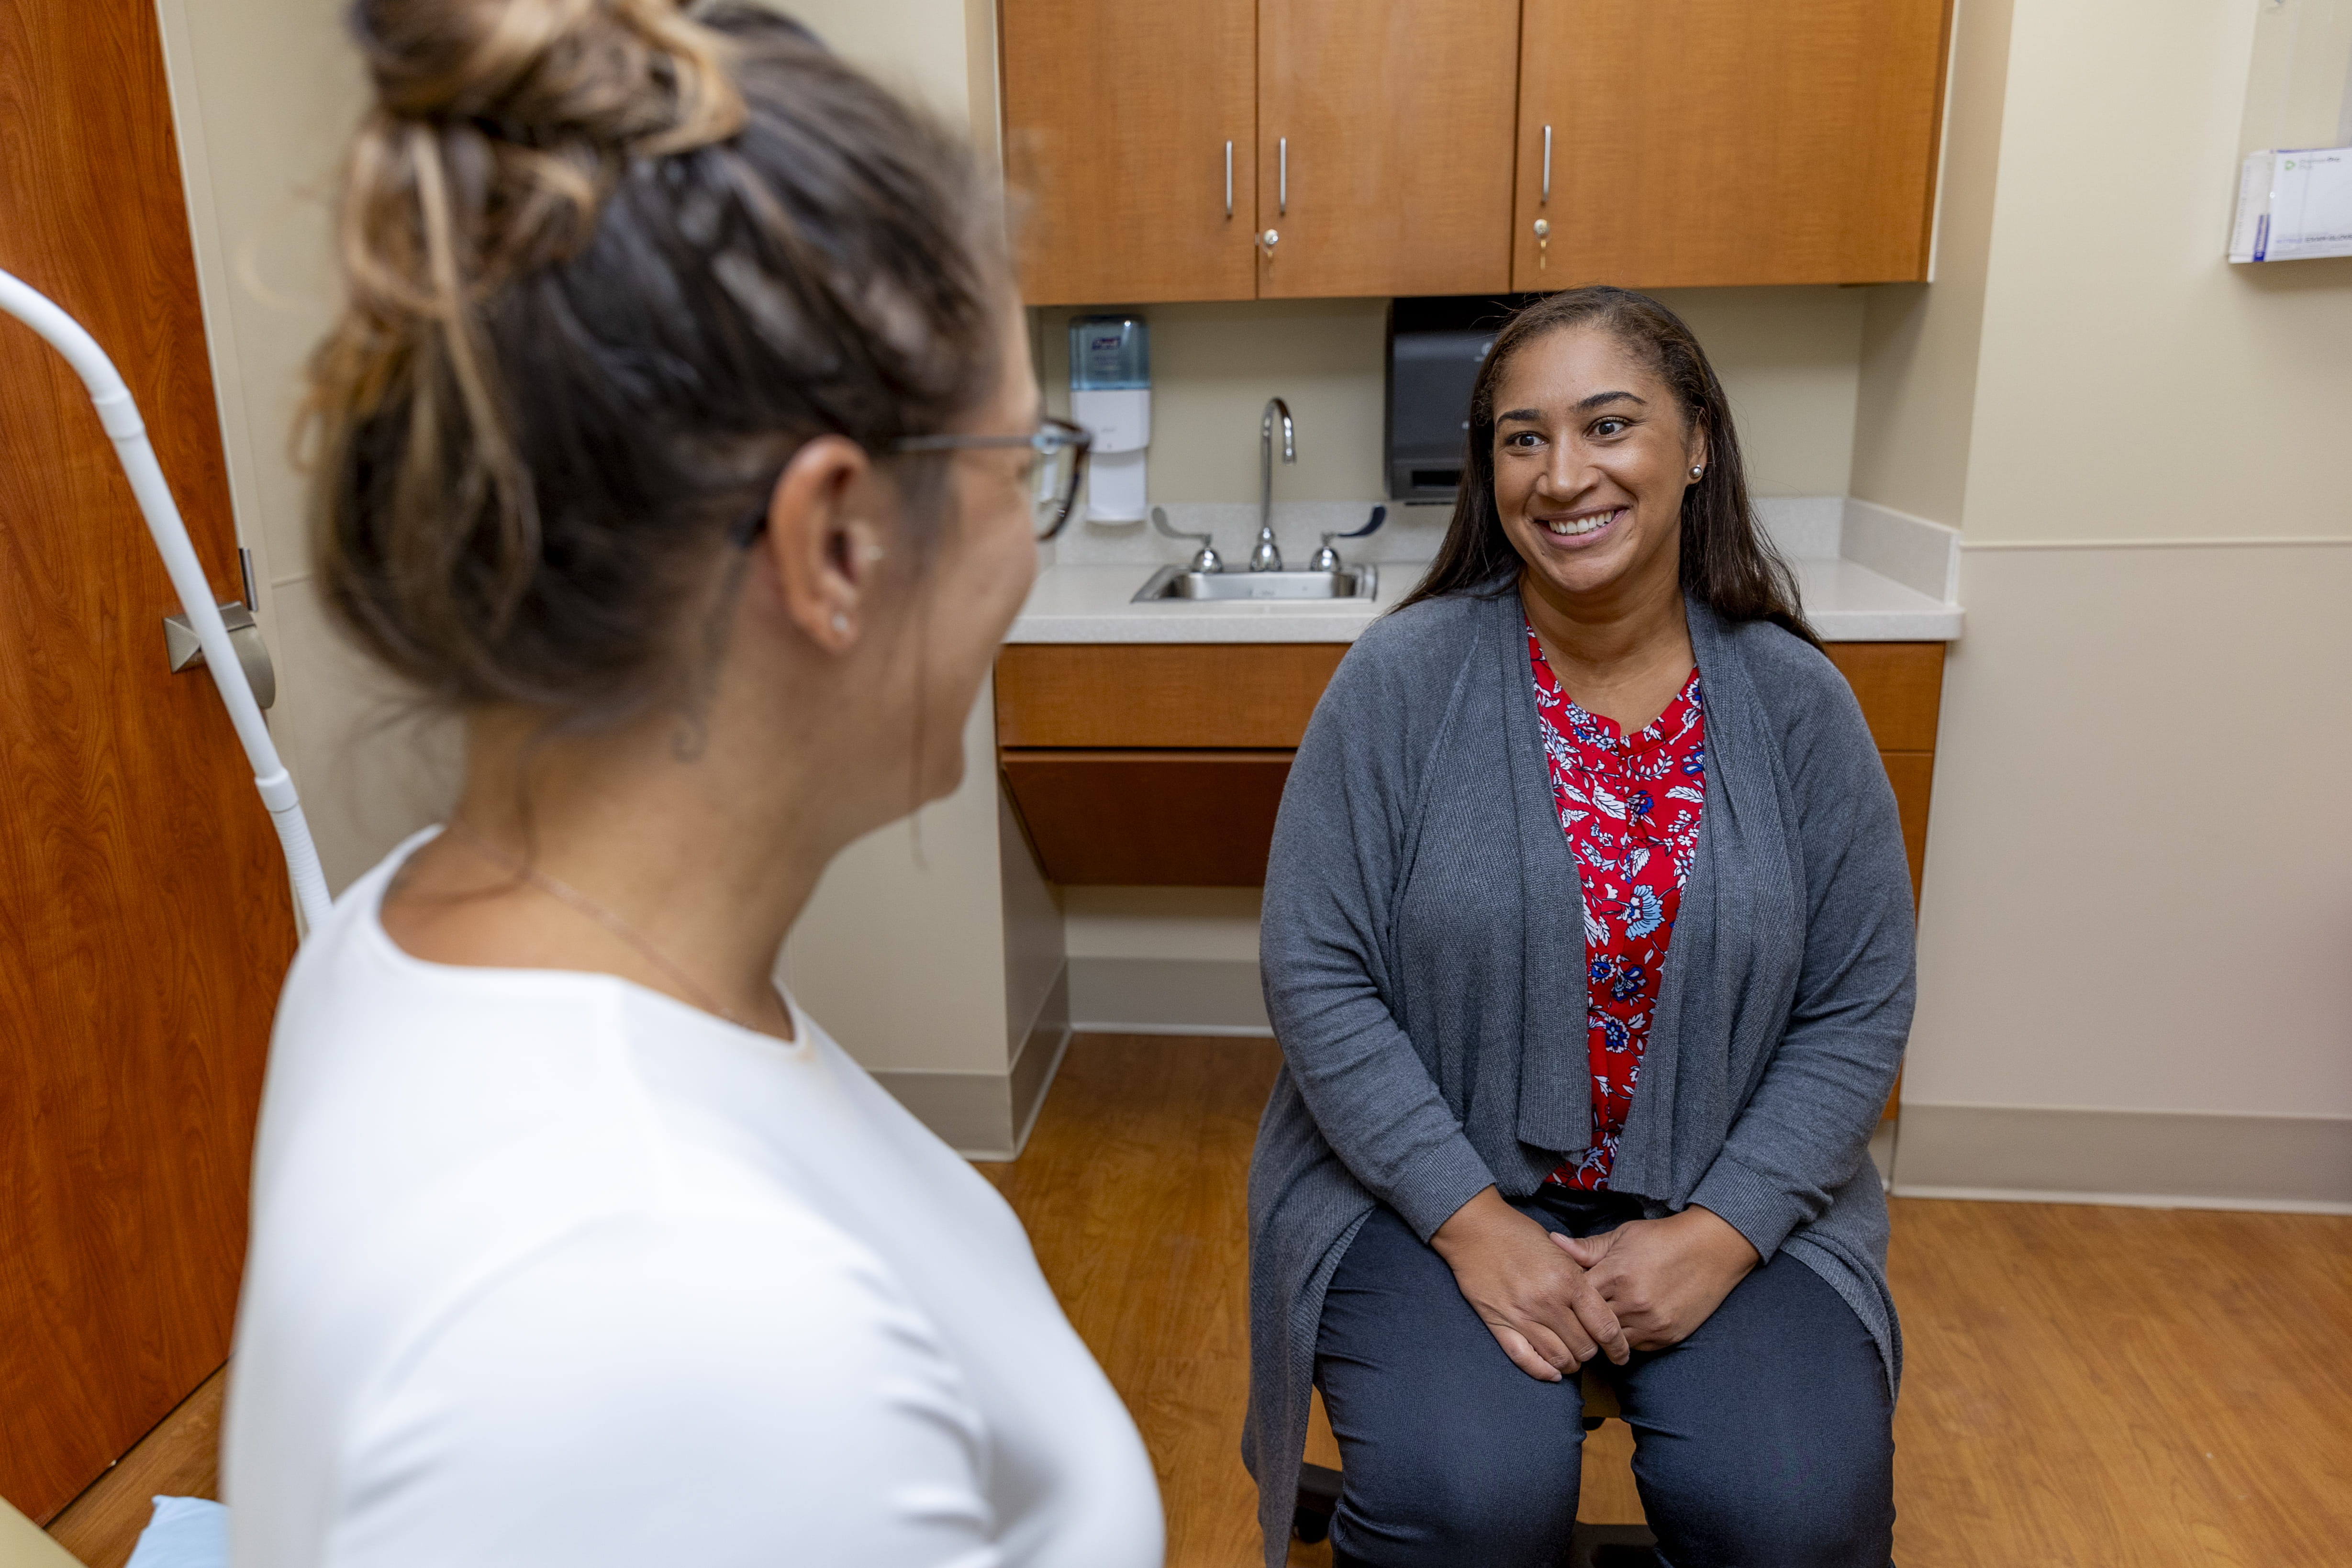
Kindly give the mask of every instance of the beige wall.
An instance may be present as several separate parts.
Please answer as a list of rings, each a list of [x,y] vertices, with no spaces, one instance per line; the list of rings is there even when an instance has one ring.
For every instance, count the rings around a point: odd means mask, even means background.
[[[333,315],[330,196],[337,162],[367,94],[362,71],[339,25],[337,8],[299,0],[158,0],[239,538],[256,552],[261,585],[258,618],[277,670],[279,696],[269,720],[298,787],[331,886],[339,890],[407,832],[437,816],[454,777],[457,746],[449,727],[404,719],[394,693],[331,632],[316,593],[306,533],[305,482],[289,455],[303,361]]]
[[[2343,780],[2352,776],[2352,708],[2342,682],[2352,663],[2352,539],[2320,546],[1974,550],[1963,559],[1969,633],[1949,657],[1924,883],[1919,1004],[1904,1103],[2352,1116],[2352,827]]]
[[[1265,399],[1280,394],[1295,414],[1298,463],[1276,473],[1276,497],[1295,500],[1369,500],[1386,494],[1382,454],[1386,300],[1342,299],[1150,305],[1137,308],[1150,323],[1153,379],[1153,439],[1149,457],[1150,492],[1154,502],[1255,502],[1259,490],[1259,423]],[[1866,291],[1827,288],[1667,290],[1664,297],[1690,321],[1725,381],[1759,494],[1843,494],[1851,470]],[[1055,409],[1066,413],[1067,321],[1081,311],[1050,307],[1032,313],[1040,374]]]
[[[2352,411],[2352,260],[2231,267],[2224,259],[2256,0],[1961,0],[1938,280],[1925,291],[1878,290],[1868,324],[1854,468],[1856,492],[1961,528],[1968,631],[1949,662],[1922,908],[1919,1013],[1904,1097],[1923,1125],[1987,1128],[1995,1112],[2112,1112],[2129,1136],[2173,1141],[2172,1195],[2198,1198],[2251,1155],[2265,1117],[2352,1118],[2352,852],[2340,781],[2352,774],[2352,501],[2338,456]],[[1936,1151],[1937,1182],[2000,1186],[2000,1175],[1947,1140]],[[2301,1192],[2326,1197],[2343,1173],[2313,1170]],[[2352,1122],[2336,1121],[2326,1146],[2352,1152]],[[2099,1188],[2096,1169],[2070,1184],[2044,1173],[2038,1185]]]
[[[2232,267],[2222,260],[2237,184],[2236,149],[2258,0],[2044,0],[2019,5],[2013,26],[1965,515],[1958,520],[1972,540],[2342,535],[2352,533],[2352,495],[2336,455],[2352,423],[2352,258]]]
[[[1958,0],[1954,19],[1931,284],[1886,286],[1867,290],[1850,493],[1907,513],[1957,526],[1962,515],[2007,77],[2011,0]]]
[[[850,845],[831,865],[784,947],[780,971],[796,997],[859,1061],[876,1071],[1004,1073],[1018,1039],[1010,1025],[992,704],[984,692],[966,731],[967,775],[956,794]]]
[[[804,23],[837,54],[905,96],[924,104],[944,119],[968,125],[977,150],[992,161],[999,141],[994,9],[991,0],[763,0]]]

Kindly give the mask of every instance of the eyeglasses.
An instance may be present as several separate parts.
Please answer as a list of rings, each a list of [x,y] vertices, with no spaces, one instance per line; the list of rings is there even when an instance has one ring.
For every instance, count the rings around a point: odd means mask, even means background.
[[[1093,439],[1091,433],[1071,423],[1048,416],[1033,435],[940,434],[906,437],[891,443],[893,452],[912,453],[1029,447],[1036,454],[1030,477],[1035,538],[1041,542],[1052,539],[1067,525]]]
[[[1062,532],[1071,516],[1093,439],[1092,433],[1066,421],[1047,417],[1034,434],[930,434],[898,438],[889,444],[889,452],[902,454],[1029,448],[1035,455],[1024,479],[1031,494],[1034,536],[1042,544]],[[728,531],[730,541],[746,548],[766,528],[767,509],[765,504]]]

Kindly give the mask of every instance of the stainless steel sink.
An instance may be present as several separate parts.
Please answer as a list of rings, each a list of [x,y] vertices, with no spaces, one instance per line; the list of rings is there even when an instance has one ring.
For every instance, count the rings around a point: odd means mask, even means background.
[[[1374,565],[1346,566],[1336,571],[1195,571],[1181,566],[1168,566],[1155,572],[1130,601],[1137,603],[1172,601],[1306,601],[1351,599],[1370,601],[1377,597],[1378,573]]]

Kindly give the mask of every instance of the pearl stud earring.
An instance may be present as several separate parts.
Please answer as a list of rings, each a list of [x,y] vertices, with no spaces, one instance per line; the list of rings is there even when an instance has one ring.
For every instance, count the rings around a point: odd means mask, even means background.
[[[850,628],[849,619],[845,613],[837,612],[833,615],[831,623],[834,631],[838,634],[846,634]]]
[[[1689,470],[1692,480],[1696,480],[1702,476],[1704,470],[1703,465],[1695,465]]]

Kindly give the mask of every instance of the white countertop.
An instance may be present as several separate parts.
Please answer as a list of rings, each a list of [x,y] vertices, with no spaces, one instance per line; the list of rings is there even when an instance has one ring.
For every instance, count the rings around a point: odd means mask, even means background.
[[[1805,612],[1824,642],[1954,641],[1962,633],[1963,610],[1948,598],[1956,573],[1957,538],[1948,530],[1862,503],[1833,497],[1759,507],[1795,571]],[[1427,559],[1381,561],[1378,599],[1318,601],[1129,602],[1160,561],[1148,558],[1105,562],[1097,559],[1046,566],[1007,637],[1009,643],[1348,643],[1405,595],[1426,570]],[[1941,586],[1945,598],[1922,590]]]

